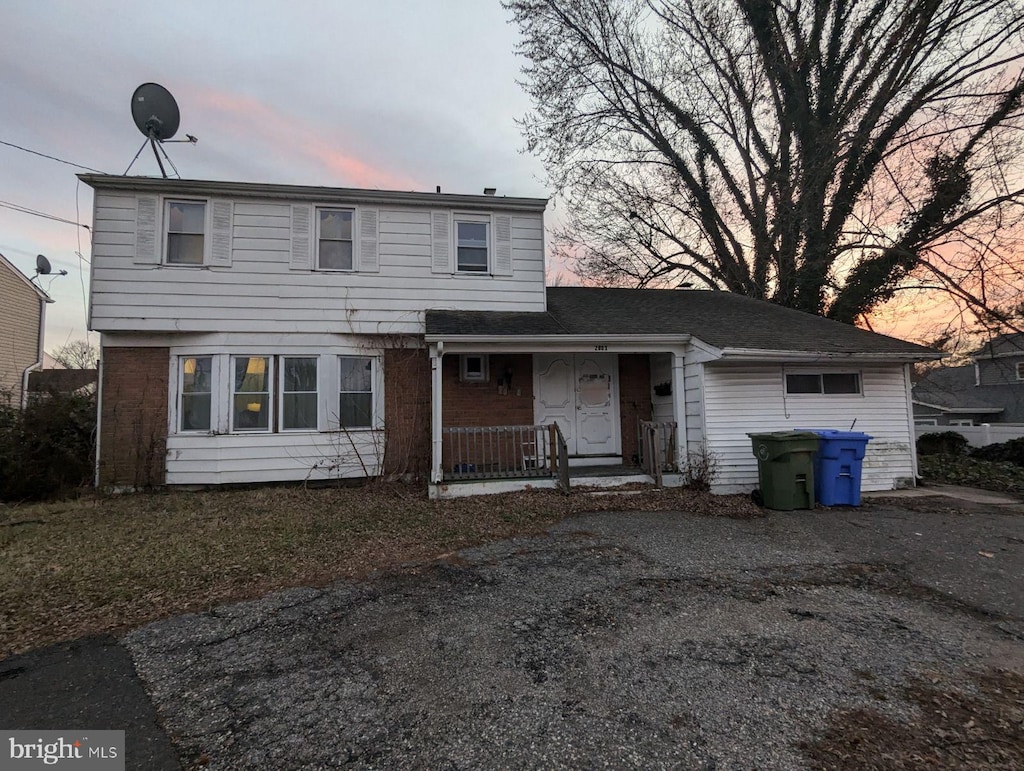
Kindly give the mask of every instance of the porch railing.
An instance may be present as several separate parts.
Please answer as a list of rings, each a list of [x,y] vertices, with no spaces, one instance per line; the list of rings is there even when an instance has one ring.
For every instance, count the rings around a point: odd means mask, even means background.
[[[561,488],[567,492],[569,488],[567,445],[557,424],[525,426],[520,425],[479,427],[448,427],[442,429],[444,478],[452,481],[467,480],[534,478],[556,478]]]
[[[675,472],[678,468],[678,461],[676,457],[676,438],[677,424],[673,421],[648,421],[640,420],[638,427],[638,452],[640,465],[644,472],[653,478],[658,486],[662,485],[664,472]]]

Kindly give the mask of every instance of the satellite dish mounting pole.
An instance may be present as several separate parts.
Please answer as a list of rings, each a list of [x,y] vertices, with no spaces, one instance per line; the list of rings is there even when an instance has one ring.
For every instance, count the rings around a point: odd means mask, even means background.
[[[149,131],[149,140],[157,162],[162,174],[163,178],[167,178],[168,176],[157,149],[156,139],[152,130]]]

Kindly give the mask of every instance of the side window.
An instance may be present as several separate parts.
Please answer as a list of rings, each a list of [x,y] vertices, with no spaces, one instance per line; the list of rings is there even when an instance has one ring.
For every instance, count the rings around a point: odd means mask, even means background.
[[[194,431],[208,432],[211,428],[212,374],[212,356],[198,356],[196,357],[183,357],[179,359],[180,394],[179,415],[179,430],[183,432]]]
[[[317,210],[317,270],[353,270],[353,209],[331,209],[323,208]]]
[[[231,427],[233,431],[269,431],[271,425],[270,412],[271,408],[270,387],[272,381],[271,362],[270,357],[248,356],[232,356],[232,403],[231,410],[232,422]]]
[[[467,272],[486,273],[489,269],[489,223],[485,221],[476,221],[455,219],[456,239],[456,268],[458,272]]]
[[[318,408],[317,369],[318,359],[314,357],[281,357],[281,405],[280,409],[281,421],[280,430],[316,430],[318,426]]]
[[[340,378],[338,418],[340,426],[345,429],[364,428],[372,428],[374,423],[373,404],[373,357],[351,356],[340,356]]]
[[[1024,381],[1024,362],[1016,362],[1016,379],[1019,381]]]
[[[180,201],[168,200],[166,204],[165,216],[166,230],[166,240],[165,259],[167,264],[178,265],[204,265],[205,248],[206,203],[202,201]]]
[[[790,395],[813,394],[838,395],[858,395],[862,393],[860,373],[787,373],[785,377],[786,383],[786,393]]]
[[[465,382],[487,382],[489,379],[488,364],[488,356],[477,354],[465,354],[460,357],[460,379]]]

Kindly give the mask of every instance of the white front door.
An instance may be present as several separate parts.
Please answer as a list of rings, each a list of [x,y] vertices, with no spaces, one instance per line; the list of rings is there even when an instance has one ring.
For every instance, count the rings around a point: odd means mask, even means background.
[[[617,375],[618,355],[604,353],[582,354],[565,353],[561,354],[537,354],[534,358],[535,419],[538,424],[558,423],[571,455],[617,455],[621,453],[621,440],[619,422]]]

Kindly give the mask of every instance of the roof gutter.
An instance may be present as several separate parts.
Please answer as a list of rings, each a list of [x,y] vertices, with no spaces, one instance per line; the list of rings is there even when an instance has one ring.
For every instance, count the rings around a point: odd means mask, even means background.
[[[622,344],[627,345],[642,344],[681,345],[690,341],[690,335],[680,334],[634,335],[569,335],[565,334],[549,335],[437,335],[426,334],[425,339],[426,343],[444,342],[448,344],[527,344],[535,346],[572,344],[576,345],[601,344]]]
[[[440,206],[457,209],[506,210],[542,213],[546,208],[549,199],[435,193],[304,186],[264,183],[247,183],[207,180],[186,180],[89,174],[79,174],[78,178],[95,189],[112,190],[158,194],[185,194],[238,197],[325,203],[349,203],[396,205]]]
[[[913,403],[920,406],[937,410],[944,413],[957,414],[998,414],[1003,412],[1005,408],[995,407],[947,407],[926,402],[920,401],[914,398]]]
[[[923,349],[920,353],[908,352],[839,352],[776,350],[765,350],[727,347],[722,349],[722,358],[731,361],[803,362],[814,363],[823,361],[904,362],[911,362],[941,359],[948,354],[937,352],[928,352]]]

